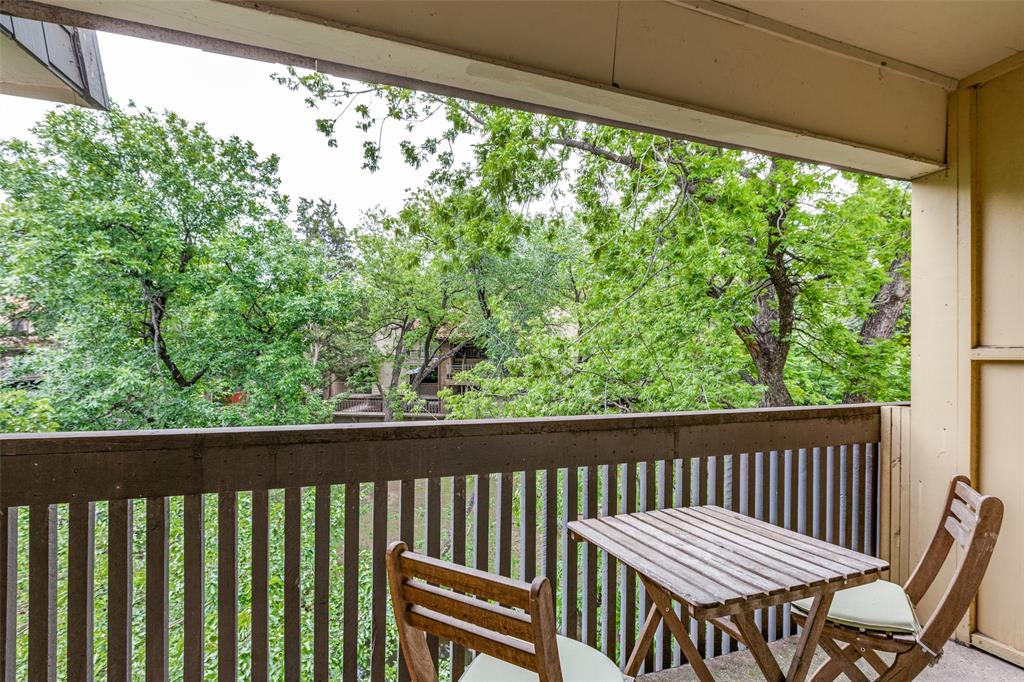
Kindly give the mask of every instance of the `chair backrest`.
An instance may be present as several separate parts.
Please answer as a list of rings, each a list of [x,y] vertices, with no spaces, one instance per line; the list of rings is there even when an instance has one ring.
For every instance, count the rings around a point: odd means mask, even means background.
[[[960,548],[957,565],[952,578],[935,610],[923,629],[919,640],[930,653],[937,654],[951,636],[975,598],[995,547],[1003,518],[1003,503],[999,498],[982,495],[971,486],[970,478],[958,476],[951,481],[943,514],[933,540],[904,587],[913,604],[918,604],[935,580],[954,544]]]
[[[546,577],[538,577],[531,583],[517,581],[411,552],[403,541],[390,544],[387,555],[387,571],[401,649],[413,682],[437,682],[438,674],[426,643],[426,634],[434,635],[537,673],[541,682],[562,682],[556,639],[556,631],[551,583]]]

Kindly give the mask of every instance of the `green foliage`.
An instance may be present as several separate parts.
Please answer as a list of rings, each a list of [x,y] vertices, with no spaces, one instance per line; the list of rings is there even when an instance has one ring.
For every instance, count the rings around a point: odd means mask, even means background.
[[[71,108],[52,112],[33,129],[35,142],[11,140],[0,145],[0,189],[9,197],[0,209],[0,245],[10,267],[0,295],[34,301],[33,322],[38,334],[56,341],[39,347],[21,363],[44,376],[40,390],[67,429],[138,428],[319,422],[327,420],[331,406],[320,397],[325,367],[310,355],[312,330],[336,326],[351,317],[356,298],[353,284],[322,240],[302,242],[286,227],[287,200],[277,192],[277,158],[260,159],[251,144],[234,137],[222,141],[175,115],[116,108],[102,114]]]
[[[55,431],[59,428],[53,407],[47,398],[34,395],[29,391],[22,389],[0,389],[0,433],[36,432]]]
[[[336,144],[346,111],[372,151],[368,170],[378,170],[383,161],[379,141],[387,129],[398,135],[404,163],[430,169],[429,189],[421,190],[405,213],[412,235],[432,235],[431,248],[468,268],[486,260],[490,276],[505,280],[518,271],[516,259],[539,248],[545,279],[531,281],[536,305],[494,305],[472,328],[492,358],[473,372],[476,390],[446,397],[455,416],[471,417],[711,408],[905,399],[908,393],[909,309],[907,296],[885,298],[883,286],[906,282],[909,259],[909,197],[905,184],[647,134],[515,111],[384,86],[356,89],[318,74],[292,72],[277,79],[292,90],[304,92],[309,106],[331,115],[325,131]],[[419,133],[423,121],[443,116],[444,132]],[[883,308],[891,314],[889,323],[872,332]],[[459,140],[472,143],[472,154],[456,155]]]

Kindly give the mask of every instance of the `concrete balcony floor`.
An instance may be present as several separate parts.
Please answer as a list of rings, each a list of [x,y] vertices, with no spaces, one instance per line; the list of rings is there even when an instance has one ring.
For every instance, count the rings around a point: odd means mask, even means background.
[[[925,670],[917,679],[923,681],[955,681],[1014,682],[1024,681],[1024,670],[978,650],[950,642],[945,648],[943,655],[937,664]],[[749,682],[763,679],[752,657],[745,651],[740,651],[708,661],[709,667],[717,682]],[[639,676],[636,682],[688,682],[698,679],[688,666]],[[791,661],[797,641],[796,636],[771,643],[771,647],[784,672]],[[812,666],[812,673],[826,658],[820,647]],[[878,676],[862,661],[861,666],[871,680]]]

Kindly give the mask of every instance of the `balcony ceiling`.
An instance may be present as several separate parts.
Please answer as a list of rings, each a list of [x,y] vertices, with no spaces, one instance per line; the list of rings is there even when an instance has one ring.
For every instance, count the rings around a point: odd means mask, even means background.
[[[978,0],[970,2],[951,0],[906,0],[898,1],[864,0],[801,1],[789,0],[731,0],[728,4],[774,20],[958,79],[964,78],[994,63],[1024,51],[1024,3],[1001,0]]]
[[[964,2],[909,0],[905,2],[740,0],[725,4],[711,0],[566,1],[562,0],[410,1],[263,0],[259,2],[186,1],[158,3],[135,0],[5,0],[6,11],[272,61],[284,61],[338,75],[401,85],[813,161],[900,178],[921,177],[945,167],[947,95],[996,62],[1024,59],[1024,0]]]

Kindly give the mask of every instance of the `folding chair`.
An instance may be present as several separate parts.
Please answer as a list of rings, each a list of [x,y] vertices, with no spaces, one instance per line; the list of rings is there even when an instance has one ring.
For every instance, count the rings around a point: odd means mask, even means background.
[[[879,682],[911,680],[939,658],[946,643],[974,600],[996,544],[1003,516],[1003,502],[998,498],[982,495],[971,487],[969,478],[960,475],[951,482],[942,519],[928,548],[904,587],[885,581],[878,581],[836,593],[819,644],[830,657],[815,673],[811,682],[829,682],[842,673],[855,682],[867,682],[868,678],[856,663],[862,658],[879,674]],[[954,543],[962,549],[962,556],[937,608],[923,626],[918,621],[916,608],[937,577]],[[804,625],[811,600],[793,602],[792,615],[799,625]],[[880,651],[896,655],[889,665],[879,655]]]
[[[390,544],[387,555],[387,572],[402,653],[413,682],[438,682],[438,672],[426,641],[427,633],[479,652],[460,678],[460,682],[622,682],[623,675],[612,661],[599,652],[579,642],[556,634],[551,583],[546,577],[538,577],[529,584],[410,552],[403,541]]]

